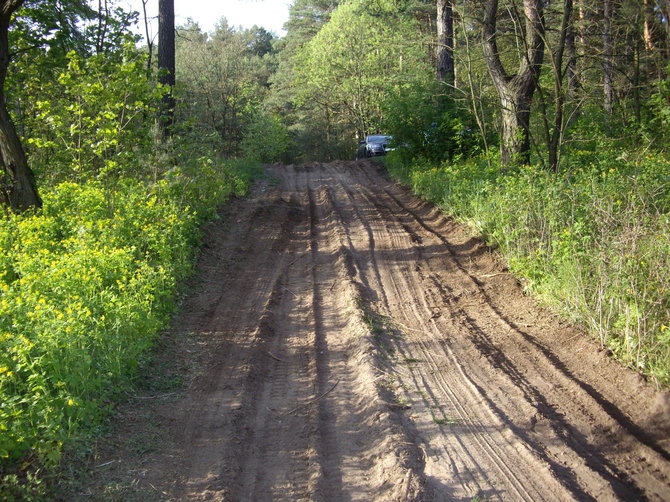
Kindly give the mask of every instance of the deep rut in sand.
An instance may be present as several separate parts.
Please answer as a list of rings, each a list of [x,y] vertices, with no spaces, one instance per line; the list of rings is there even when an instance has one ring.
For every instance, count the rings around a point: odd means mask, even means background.
[[[99,463],[108,469],[88,495],[110,480],[133,487],[143,500],[527,500],[670,500],[670,425],[667,393],[657,392],[633,373],[615,364],[586,337],[523,295],[518,284],[490,250],[434,208],[386,179],[371,162],[338,162],[268,167],[269,181],[259,184],[251,198],[233,202],[225,218],[210,225],[194,286],[171,332],[189,334],[193,347],[179,355],[192,366],[183,390],[143,401],[123,414],[115,449],[106,450]],[[139,434],[149,419],[160,439],[146,451],[131,453],[122,438]]]

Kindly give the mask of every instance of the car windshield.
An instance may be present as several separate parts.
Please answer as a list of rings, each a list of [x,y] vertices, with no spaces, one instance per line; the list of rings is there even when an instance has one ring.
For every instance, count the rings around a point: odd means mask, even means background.
[[[373,136],[368,136],[367,138],[367,142],[370,143],[380,143],[391,140],[390,136],[382,135],[375,135]]]

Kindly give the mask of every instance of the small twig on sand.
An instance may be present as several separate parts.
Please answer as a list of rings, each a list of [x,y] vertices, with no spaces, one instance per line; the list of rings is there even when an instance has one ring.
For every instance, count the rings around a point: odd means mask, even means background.
[[[475,277],[484,278],[490,278],[502,275],[507,275],[510,273],[508,272],[503,272],[499,273],[493,273],[478,275]]]
[[[119,460],[113,460],[96,466],[94,467],[97,468],[105,467],[105,466],[113,464],[117,462],[122,462]]]
[[[389,376],[393,378],[397,378],[398,375],[404,376],[406,377],[411,376],[406,372],[402,371],[398,368],[393,368],[393,372],[390,372],[385,370],[380,367],[377,367],[376,370],[383,374],[382,375],[378,375],[375,379],[376,380],[384,378],[384,375]]]
[[[169,494],[155,487],[152,483],[148,482],[147,482],[151,488],[152,488],[156,491],[167,497],[169,497]]]
[[[149,396],[133,396],[134,399],[154,399],[166,397],[176,394],[176,392],[171,392],[173,393],[161,394],[163,395]]]
[[[284,416],[290,415],[297,411],[314,403],[320,400],[334,390],[339,383],[340,379],[338,379],[329,390],[325,392],[319,396],[315,398],[310,399],[286,413],[281,415]]]
[[[267,355],[273,359],[279,362],[285,362],[284,360],[276,356],[275,355],[268,351],[266,351]]]
[[[387,402],[386,405],[390,408],[395,409],[399,409],[403,410],[407,409],[411,409],[411,405],[407,404],[395,403]]]
[[[403,324],[398,321],[394,320],[393,323],[401,327],[402,329],[419,333],[425,334],[426,332],[426,330],[421,330],[412,328],[407,326]]]
[[[302,257],[304,253],[302,253],[299,255],[288,264],[287,266],[290,266],[294,264],[298,259]]]

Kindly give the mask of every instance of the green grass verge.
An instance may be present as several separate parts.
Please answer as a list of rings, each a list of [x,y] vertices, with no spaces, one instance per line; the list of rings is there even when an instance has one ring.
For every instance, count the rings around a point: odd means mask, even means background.
[[[408,166],[391,154],[387,163],[390,173],[397,179],[410,185],[417,194],[435,203],[447,213],[472,226],[504,255],[512,271],[522,278],[525,285],[542,299],[563,309],[571,318],[587,327],[604,347],[608,347],[623,363],[667,386],[670,382],[670,177],[670,161],[664,156],[656,154],[635,155],[619,152],[590,158],[586,167],[572,168],[557,174],[533,166],[505,172],[497,165],[480,158],[437,167],[418,162]],[[579,159],[578,151],[572,160],[574,165]]]
[[[112,187],[96,182],[59,184],[43,194],[44,208],[29,214],[0,216],[0,500],[18,498],[30,471],[55,469],[64,451],[94,435],[118,397],[128,391],[159,331],[169,322],[180,283],[192,272],[202,222],[215,215],[216,207],[233,194],[243,195],[258,164],[237,161],[216,165],[211,161],[189,168],[171,170],[159,183],[148,184],[128,179],[116,181]],[[40,483],[33,481],[29,483],[36,490]]]

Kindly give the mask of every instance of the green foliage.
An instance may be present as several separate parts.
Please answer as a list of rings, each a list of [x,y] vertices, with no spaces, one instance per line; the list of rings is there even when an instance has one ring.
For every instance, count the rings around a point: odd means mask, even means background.
[[[468,156],[480,149],[480,141],[473,129],[472,121],[463,110],[458,109],[455,103],[448,96],[440,96],[438,92],[439,84],[431,75],[428,80],[423,82],[418,81],[389,91],[384,100],[384,113],[383,130],[393,136],[398,144],[404,146],[399,152],[407,163],[413,158],[420,158],[437,163],[459,156]]]
[[[173,167],[167,171],[158,187],[160,197],[166,197],[177,202],[181,206],[191,207],[202,218],[209,219],[215,215],[216,207],[216,202],[226,200],[230,194],[241,196],[247,192],[251,179],[260,175],[262,168],[258,160],[251,158],[228,159],[224,162],[214,160],[209,156],[201,156],[178,166]]]
[[[254,117],[247,129],[242,144],[242,151],[245,158],[256,159],[261,162],[268,163],[284,160],[289,151],[291,145],[288,129],[279,116],[275,114],[268,114],[259,112]]]
[[[32,165],[42,184],[43,209],[32,214],[0,216],[0,453],[0,472],[4,491],[28,499],[43,492],[40,483],[24,483],[24,473],[57,466],[65,450],[94,432],[119,395],[126,392],[160,329],[168,322],[178,286],[191,271],[201,220],[214,216],[217,205],[233,194],[242,195],[259,167],[259,160],[245,159],[221,163],[212,143],[198,137],[191,123],[183,123],[175,140],[159,141],[153,121],[163,90],[147,78],[146,58],[123,34],[122,24],[112,29],[121,39],[97,37],[93,24],[87,35],[99,42],[93,55],[82,49],[58,56],[55,50],[32,49],[32,59],[20,56],[10,77],[9,102],[19,122]],[[235,40],[249,53],[262,51],[267,58],[267,36],[262,32]],[[244,114],[249,117],[259,101],[254,86],[242,89]]]
[[[113,4],[119,4],[118,0],[107,0],[104,4],[87,0],[26,0],[13,20],[10,35],[10,46],[21,50],[15,54],[22,58],[27,57],[27,64],[39,53],[47,53],[51,64],[63,63],[67,53],[73,51],[82,56],[94,54],[111,54],[130,37],[136,42],[137,38],[131,34],[130,27],[137,22],[138,12],[129,12]]]
[[[293,52],[294,49],[301,46],[315,35],[324,24],[328,22],[331,13],[337,6],[340,2],[337,0],[295,0],[291,5],[289,9],[289,19],[286,24],[288,32],[286,36],[289,52]]]
[[[657,147],[669,148],[670,144],[669,134],[670,130],[670,79],[667,78],[659,82],[657,90],[651,97],[651,102],[653,113],[651,121],[652,133]],[[670,64],[665,71],[666,75],[670,75]]]
[[[11,474],[3,476],[0,475],[0,500],[4,501],[21,502],[47,502],[51,500],[48,495],[48,488],[42,479],[33,473],[27,472],[26,479],[22,479],[15,474]]]
[[[94,21],[97,15],[86,0],[26,0],[16,15],[9,35],[10,47],[22,49],[17,55],[21,58],[27,56],[34,57],[37,52],[41,52],[41,47],[47,47],[52,62],[64,60],[66,53],[73,50],[83,54],[90,50],[92,40],[85,35],[86,30],[84,24]]]
[[[145,57],[137,52],[133,45],[128,44],[123,46],[115,56],[97,55],[84,59],[73,52],[67,54],[68,65],[55,80],[42,81],[38,73],[23,83],[37,98],[25,104],[26,119],[24,125],[26,132],[26,142],[34,170],[53,182],[71,179],[107,178],[137,172],[140,158],[151,148],[151,123],[147,118],[153,116],[162,94],[160,88],[148,80],[144,71]]]
[[[6,215],[0,219],[0,400],[0,471],[6,472],[22,459],[25,465],[55,467],[65,446],[92,432],[112,405],[113,399],[128,388],[139,365],[146,357],[158,331],[165,326],[174,307],[174,296],[179,283],[190,273],[201,220],[232,193],[244,193],[249,179],[249,163],[217,167],[211,163],[173,172],[151,187],[130,179],[120,179],[113,191],[100,182],[61,183],[45,193],[43,210],[23,216]]]
[[[419,40],[417,23],[413,18],[398,16],[398,2],[372,2],[352,1],[341,4],[333,13],[330,20],[295,56],[292,62],[297,93],[294,100],[297,106],[310,111],[312,130],[317,130],[320,143],[340,144],[353,155],[356,138],[381,129],[383,117],[382,100],[392,92],[400,94],[404,88],[417,80],[422,81],[432,72],[427,62]],[[320,153],[325,149],[310,145],[312,149]]]
[[[273,39],[268,33],[261,29],[241,30],[230,27],[224,17],[211,35],[202,32],[197,24],[188,24],[178,29],[176,54],[177,88],[177,120],[190,140],[220,152],[227,157],[240,155],[244,132],[259,109],[263,99],[267,93],[267,83],[273,67],[274,58],[272,45]]]
[[[522,276],[527,287],[548,301],[565,309],[568,314],[589,328],[604,346],[608,347],[626,364],[666,384],[670,383],[670,279],[667,273],[670,266],[670,160],[659,154],[611,153],[600,151],[590,167],[569,169],[557,176],[535,166],[504,173],[491,159],[476,158],[435,168],[427,164],[416,164],[409,168],[397,157],[390,157],[390,170],[398,177],[409,181],[417,193],[437,203],[446,211],[471,224],[501,249],[514,272]]]

